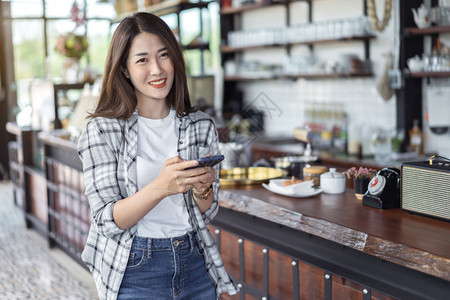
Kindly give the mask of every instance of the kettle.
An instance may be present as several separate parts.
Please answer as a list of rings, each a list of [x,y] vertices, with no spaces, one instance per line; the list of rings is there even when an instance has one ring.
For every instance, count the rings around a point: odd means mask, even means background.
[[[413,13],[415,24],[420,28],[425,28],[430,26],[431,25],[430,16],[430,12],[427,7],[423,4],[418,8],[417,9],[411,9]]]
[[[226,157],[220,164],[221,169],[231,169],[235,167],[247,167],[249,164],[246,153],[246,149],[242,143],[240,144],[236,142],[230,142],[226,143],[219,143],[219,151]]]
[[[411,72],[418,72],[423,71],[424,64],[422,59],[417,55],[413,57],[410,57],[407,61],[408,68],[409,68]]]

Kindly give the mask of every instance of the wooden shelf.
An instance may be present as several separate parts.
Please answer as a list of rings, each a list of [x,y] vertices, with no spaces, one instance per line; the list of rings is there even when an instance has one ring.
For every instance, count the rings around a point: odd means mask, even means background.
[[[209,43],[205,42],[207,43],[195,44],[197,45],[190,45],[182,46],[180,47],[184,50],[194,50],[198,49],[202,50],[209,49],[210,46]]]
[[[308,79],[320,79],[347,78],[370,77],[374,76],[372,72],[366,72],[360,71],[362,72],[342,73],[338,73],[316,74],[304,74],[286,75],[264,76],[243,76],[239,75],[229,76],[224,76],[224,80],[229,82],[236,81],[248,81],[269,80],[273,80],[286,79],[293,80],[301,78]]]
[[[239,81],[249,81],[268,80],[274,80],[282,78],[279,76],[256,76],[258,75],[253,76],[249,76],[235,75],[231,76],[225,75],[224,78],[224,80],[228,82]]]
[[[369,35],[355,36],[345,38],[335,39],[328,39],[312,41],[297,42],[293,43],[279,44],[275,44],[261,45],[244,47],[240,47],[222,46],[220,49],[222,53],[228,53],[239,52],[249,50],[257,50],[271,48],[291,46],[298,45],[310,45],[325,44],[339,42],[348,42],[355,41],[368,40],[372,39],[376,37],[375,35],[367,34]]]
[[[210,1],[204,2],[205,1],[193,3],[186,0],[166,0],[162,2],[148,7],[140,11],[151,13],[160,16],[167,15],[173,13],[177,13],[184,10],[195,8],[205,8],[209,5]],[[126,17],[132,15],[135,11],[124,13],[119,15],[110,22],[115,23],[122,21]]]
[[[427,28],[409,27],[404,28],[405,36],[409,36],[409,35],[413,36],[420,35],[426,35],[442,33],[450,32],[450,26],[432,26]]]
[[[244,51],[251,50],[256,50],[272,48],[280,47],[284,47],[287,45],[285,44],[271,44],[269,45],[259,45],[255,46],[239,47],[224,46],[220,47],[220,51],[223,53],[231,53]]]
[[[278,5],[285,5],[294,1],[267,1],[269,2],[265,2],[255,3],[245,4],[239,7],[231,7],[223,8],[220,10],[220,14],[223,15],[229,15],[241,13],[246,11],[259,9],[271,6]],[[309,1],[307,0],[302,0],[305,1]]]
[[[425,71],[419,72],[412,72],[408,69],[404,69],[404,74],[405,78],[415,78],[434,77],[450,77],[450,71],[442,72],[423,72]]]
[[[369,77],[373,77],[373,72],[360,71],[358,72],[342,73],[338,73],[318,74],[305,74],[291,75],[287,77],[294,79],[300,78],[313,79],[325,79],[330,78],[328,79],[337,78],[350,78]]]

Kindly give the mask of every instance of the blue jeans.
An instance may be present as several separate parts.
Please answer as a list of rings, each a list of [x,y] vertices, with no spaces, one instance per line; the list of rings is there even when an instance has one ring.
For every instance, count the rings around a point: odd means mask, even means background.
[[[193,233],[190,232],[182,236],[164,239],[158,239],[135,237],[132,246],[127,267],[120,287],[118,299],[123,300],[127,299],[134,300],[142,299],[161,300],[175,299],[196,300],[216,300],[216,294],[215,285],[207,273],[203,254]]]

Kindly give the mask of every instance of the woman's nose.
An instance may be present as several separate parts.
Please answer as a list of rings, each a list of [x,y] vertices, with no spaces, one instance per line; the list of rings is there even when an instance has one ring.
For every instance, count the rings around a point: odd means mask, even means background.
[[[160,74],[162,69],[160,64],[158,60],[155,60],[150,63],[150,71],[151,75],[156,75]]]

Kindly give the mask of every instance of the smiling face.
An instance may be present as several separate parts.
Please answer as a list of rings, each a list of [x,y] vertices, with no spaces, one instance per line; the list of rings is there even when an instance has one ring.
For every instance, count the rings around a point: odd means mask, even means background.
[[[152,33],[142,32],[133,39],[127,61],[127,70],[123,72],[131,81],[135,89],[137,100],[137,106],[138,110],[145,109],[150,106],[166,104],[166,98],[172,87],[174,80],[174,69],[173,64],[166,47],[158,36]]]

